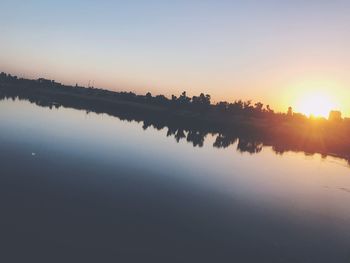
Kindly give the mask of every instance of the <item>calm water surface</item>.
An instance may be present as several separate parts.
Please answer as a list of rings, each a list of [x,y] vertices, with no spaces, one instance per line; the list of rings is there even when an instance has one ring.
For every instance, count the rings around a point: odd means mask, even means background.
[[[195,147],[183,140],[178,143],[172,138],[166,136],[166,130],[142,129],[142,123],[120,121],[113,117],[64,108],[54,109],[42,108],[23,101],[4,100],[0,102],[0,222],[1,262],[197,262],[350,262],[350,169],[345,161],[329,157],[325,159],[318,155],[308,156],[302,153],[288,153],[277,156],[269,147],[265,148],[258,154],[240,153],[233,147],[222,149],[213,148],[214,137],[207,136],[204,147]]]

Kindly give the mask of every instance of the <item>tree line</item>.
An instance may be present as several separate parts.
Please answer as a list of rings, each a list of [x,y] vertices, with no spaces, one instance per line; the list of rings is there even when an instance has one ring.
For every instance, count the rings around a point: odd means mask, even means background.
[[[15,86],[22,86],[38,88],[55,89],[59,91],[67,91],[75,94],[90,95],[101,98],[112,99],[119,99],[125,101],[140,103],[146,103],[152,105],[160,106],[172,109],[192,111],[203,114],[212,112],[216,112],[226,116],[232,114],[257,117],[264,117],[277,118],[287,116],[290,114],[277,113],[268,105],[258,102],[254,103],[250,100],[245,101],[241,100],[236,100],[233,102],[221,101],[214,104],[211,101],[211,95],[202,93],[197,96],[189,97],[186,91],[183,91],[179,96],[173,95],[169,98],[163,95],[157,95],[153,96],[149,91],[144,95],[139,95],[133,92],[119,92],[95,88],[93,87],[83,87],[78,85],[72,86],[64,85],[51,80],[41,78],[36,80],[32,80],[21,78],[2,72],[0,75],[0,83],[3,84],[9,83]],[[306,117],[300,114],[294,116],[302,119],[302,118]]]

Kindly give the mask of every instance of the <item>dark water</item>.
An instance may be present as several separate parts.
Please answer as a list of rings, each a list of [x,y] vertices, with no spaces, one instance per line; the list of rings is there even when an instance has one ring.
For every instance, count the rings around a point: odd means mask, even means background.
[[[350,262],[350,169],[345,161],[329,157],[325,159],[318,155],[309,156],[299,153],[288,153],[277,156],[268,146],[258,154],[240,153],[233,147],[222,149],[212,148],[214,139],[208,135],[203,148],[194,147],[185,141],[176,142],[173,138],[167,137],[165,130],[158,131],[151,128],[144,131],[141,124],[133,122],[124,122],[112,117],[63,108],[50,110],[24,102],[4,100],[0,102],[0,251],[0,262]]]

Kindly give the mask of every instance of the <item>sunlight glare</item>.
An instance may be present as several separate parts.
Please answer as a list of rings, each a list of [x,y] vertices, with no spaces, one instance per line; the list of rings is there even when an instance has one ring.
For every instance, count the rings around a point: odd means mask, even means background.
[[[297,108],[298,111],[308,116],[321,117],[323,117],[328,118],[329,112],[332,110],[336,109],[337,107],[336,103],[333,101],[331,96],[325,93],[318,92],[312,92],[314,93],[307,94],[299,100],[299,102]]]

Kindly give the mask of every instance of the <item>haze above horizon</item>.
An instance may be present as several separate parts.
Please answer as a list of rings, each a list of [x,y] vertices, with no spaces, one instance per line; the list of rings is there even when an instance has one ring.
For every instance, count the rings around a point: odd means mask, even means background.
[[[151,92],[155,94],[178,94],[185,90],[191,95],[208,92],[214,100],[250,99],[268,104],[281,111],[285,111],[290,104],[295,110],[308,114],[322,114],[331,109],[341,110],[345,116],[350,116],[350,104],[346,101],[350,94],[350,53],[348,48],[350,43],[350,1],[183,1],[165,2],[160,0],[146,1],[67,1],[32,1],[6,0],[1,2],[0,30],[1,34],[0,71],[32,78],[43,77],[71,84],[77,83],[87,86],[90,80],[97,87],[119,90],[129,90],[139,93]],[[321,109],[320,102],[325,105]]]

